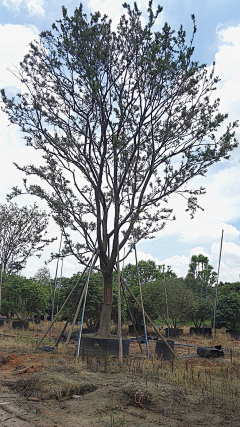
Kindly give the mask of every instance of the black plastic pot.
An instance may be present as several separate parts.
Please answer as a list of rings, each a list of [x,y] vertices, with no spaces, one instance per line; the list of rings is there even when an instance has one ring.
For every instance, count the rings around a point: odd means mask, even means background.
[[[225,333],[229,333],[231,336],[232,337],[237,340],[240,340],[240,331],[230,329],[225,331],[227,332]]]
[[[159,340],[157,341],[156,342],[155,353],[157,356],[157,358],[161,358],[164,360],[171,360],[173,359],[173,355],[170,350],[167,346],[163,340]],[[174,350],[174,341],[170,340],[167,340],[168,345]]]
[[[70,340],[76,340],[77,338],[77,333],[74,331],[71,333]],[[68,337],[68,334],[70,333],[66,332],[62,334],[61,339],[62,341],[66,341]]]
[[[28,329],[29,326],[29,322],[28,321],[14,320],[12,322],[12,328],[15,329],[26,329],[24,330]]]
[[[35,324],[39,325],[41,322],[41,318],[38,316],[34,317],[34,320]]]
[[[5,322],[6,324],[7,318],[5,317],[1,317],[0,320],[0,326],[4,326]]]
[[[212,335],[212,328],[210,327],[190,327],[190,335],[195,334],[197,335],[210,336]]]
[[[82,328],[82,334],[85,334],[96,333],[96,330],[95,330],[91,328]]]
[[[144,334],[144,325],[140,324],[142,325],[136,325],[136,329],[139,335],[140,334]],[[131,334],[135,334],[135,332],[133,324],[130,324],[128,327],[128,333]]]
[[[221,347],[221,345],[214,347],[198,347],[197,350],[197,354],[201,357],[207,358],[211,358],[224,357],[224,353]]]
[[[91,337],[81,336],[81,342],[80,351],[92,355],[96,355],[101,356],[110,355],[114,357],[119,357],[119,345],[118,338],[108,338],[110,339],[105,338]],[[123,357],[128,357],[129,353],[130,341],[129,339],[122,339],[123,351]]]
[[[175,328],[169,328],[169,336],[168,333],[168,328],[165,328],[165,333],[166,337],[178,337],[183,335],[183,329]]]

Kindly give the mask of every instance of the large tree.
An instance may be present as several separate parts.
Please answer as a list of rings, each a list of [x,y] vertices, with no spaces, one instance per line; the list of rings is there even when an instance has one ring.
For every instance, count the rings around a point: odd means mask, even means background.
[[[219,138],[218,130],[227,115],[218,113],[219,100],[210,99],[218,81],[213,71],[193,60],[193,40],[196,29],[193,16],[193,35],[188,43],[183,26],[175,33],[166,22],[161,31],[154,31],[157,19],[162,10],[160,6],[154,11],[150,0],[148,8],[148,19],[146,25],[142,24],[141,13],[135,3],[133,8],[124,3],[126,14],[122,16],[115,32],[111,28],[111,20],[97,12],[88,17],[84,14],[82,5],[75,9],[74,16],[68,16],[66,8],[62,8],[63,18],[52,25],[52,31],[45,31],[40,34],[40,40],[31,43],[29,52],[14,74],[26,85],[26,91],[11,99],[2,90],[2,98],[11,122],[17,124],[25,135],[26,143],[42,153],[45,163],[40,167],[33,165],[17,167],[28,175],[35,175],[49,185],[49,191],[39,185],[30,185],[25,181],[26,192],[46,200],[65,236],[66,250],[72,252],[82,262],[86,263],[97,245],[99,250],[100,266],[104,279],[104,293],[99,335],[109,335],[112,300],[112,276],[119,244],[120,251],[128,243],[129,251],[140,239],[152,237],[155,232],[163,227],[166,220],[173,218],[171,209],[168,205],[169,197],[174,193],[186,198],[188,210],[193,214],[197,206],[196,196],[204,192],[203,187],[198,190],[187,189],[186,185],[195,176],[205,174],[209,166],[228,156],[236,145],[234,137],[234,124],[229,124]],[[70,230],[79,232],[78,244],[74,243]],[[21,193],[21,189],[15,188],[15,194]]]

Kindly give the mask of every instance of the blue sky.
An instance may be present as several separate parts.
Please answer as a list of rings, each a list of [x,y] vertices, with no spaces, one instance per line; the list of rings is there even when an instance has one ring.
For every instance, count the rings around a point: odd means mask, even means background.
[[[194,220],[190,220],[185,211],[185,205],[175,197],[171,200],[178,221],[167,224],[164,230],[159,233],[154,240],[141,242],[138,246],[138,259],[153,259],[158,263],[165,263],[172,266],[178,275],[185,275],[191,254],[205,253],[213,266],[217,268],[220,244],[221,230],[224,229],[224,240],[220,280],[233,281],[239,279],[240,269],[240,148],[233,153],[230,161],[226,161],[212,167],[205,178],[196,178],[194,184],[206,187],[208,193],[200,199],[200,203],[204,208],[204,212],[199,211]],[[166,20],[176,31],[181,23],[191,37],[192,25],[190,15],[194,13],[198,30],[195,39],[195,59],[210,66],[216,60],[216,71],[222,80],[216,93],[222,99],[221,110],[229,113],[229,121],[240,118],[240,0],[163,0],[161,4],[164,8],[158,23],[160,27]],[[61,2],[57,0],[0,0],[0,87],[6,87],[14,93],[21,88],[12,74],[7,70],[20,62],[27,51],[27,45],[41,31],[50,28],[52,23],[61,17]],[[8,125],[6,116],[1,111],[0,115],[1,133],[0,185],[0,203],[4,203],[6,194],[10,191],[12,186],[20,183],[22,176],[13,165],[14,161],[24,164],[39,161],[34,151],[25,146],[17,129]],[[90,0],[82,2],[86,12],[97,11],[108,14],[116,25],[122,10],[120,0]],[[48,257],[49,253],[47,250],[41,260],[31,258],[24,273],[32,276]],[[69,259],[64,264],[64,274],[68,276],[76,272],[79,268],[75,261]],[[64,4],[71,14],[80,3],[74,0],[66,0]],[[16,200],[20,204],[33,203],[28,197]],[[147,2],[142,0],[137,3],[143,11]],[[59,233],[55,225],[51,223],[51,233]],[[50,251],[57,250],[58,243],[51,247]],[[54,273],[54,263],[49,267]],[[134,261],[132,256],[129,261]]]

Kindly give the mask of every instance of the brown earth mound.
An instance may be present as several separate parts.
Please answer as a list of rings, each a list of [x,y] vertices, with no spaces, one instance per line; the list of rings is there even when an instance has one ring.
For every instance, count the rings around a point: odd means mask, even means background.
[[[80,380],[74,380],[70,378],[63,373],[44,370],[44,371],[34,373],[16,381],[13,389],[25,397],[31,398],[35,397],[42,400],[55,399],[59,400],[63,400],[74,395],[78,395],[80,396],[94,391],[99,387],[95,384],[90,383]]]

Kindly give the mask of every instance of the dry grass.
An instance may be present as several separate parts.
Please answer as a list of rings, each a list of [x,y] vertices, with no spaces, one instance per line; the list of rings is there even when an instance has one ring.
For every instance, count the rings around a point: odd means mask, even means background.
[[[141,355],[137,343],[131,344],[131,354],[122,367],[112,357],[85,357],[76,364],[74,356],[76,349],[75,345],[70,345],[66,357],[61,356],[63,344],[59,344],[57,354],[42,354],[38,356],[46,361],[41,366],[50,368],[56,371],[57,367],[61,367],[61,371],[69,372],[71,370],[78,374],[85,370],[101,374],[124,374],[133,386],[137,386],[139,379],[143,380],[147,388],[150,384],[157,391],[161,389],[163,384],[167,390],[174,389],[178,395],[187,398],[189,402],[201,403],[211,408],[212,413],[216,412],[225,415],[233,415],[240,418],[239,400],[240,396],[240,341],[233,340],[223,329],[216,334],[216,344],[221,344],[225,352],[225,357],[220,359],[187,358],[166,362],[156,359],[154,355],[155,342],[150,342],[150,359],[148,360],[145,354]],[[23,352],[36,355],[36,345],[49,323],[44,321],[41,325],[30,324],[29,331],[19,331],[11,329],[10,325],[6,325],[0,329],[1,337],[1,349],[8,353],[15,352]],[[184,344],[212,347],[212,339],[188,334],[188,329],[184,329],[184,336],[175,340]],[[60,333],[64,324],[59,322],[54,326],[50,339],[47,337],[43,345],[54,345],[54,340]],[[176,352],[180,357],[196,353],[196,348],[175,346]],[[61,388],[61,397],[72,393],[69,383],[65,389]],[[58,373],[56,378],[52,376],[51,384],[60,376]],[[48,393],[46,383],[44,383],[44,393]],[[32,378],[33,384],[36,379]],[[73,392],[77,391],[74,386]]]

